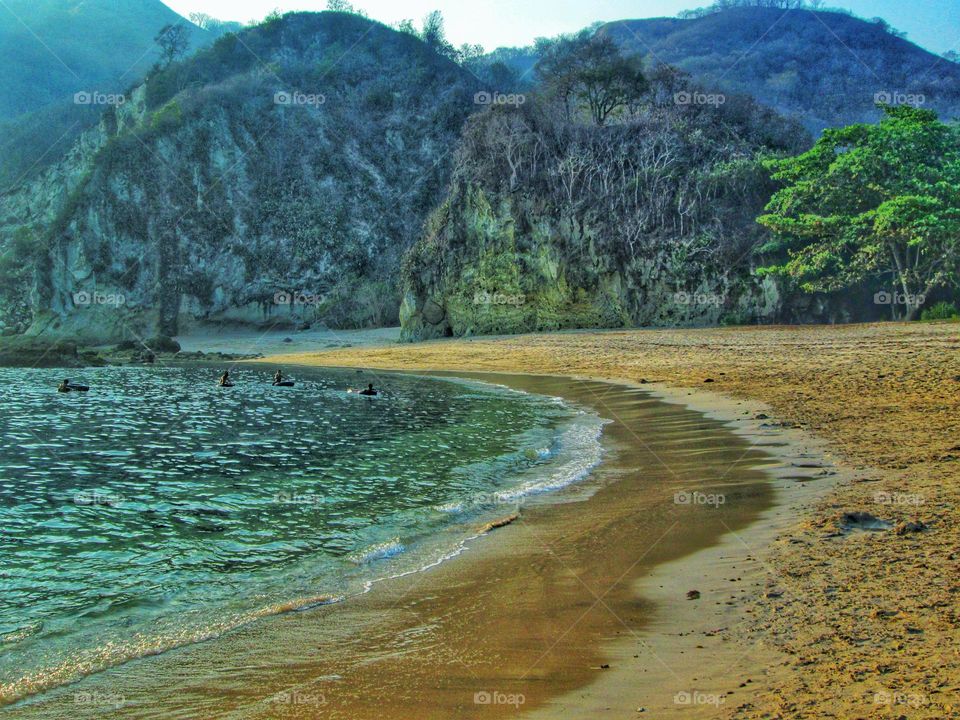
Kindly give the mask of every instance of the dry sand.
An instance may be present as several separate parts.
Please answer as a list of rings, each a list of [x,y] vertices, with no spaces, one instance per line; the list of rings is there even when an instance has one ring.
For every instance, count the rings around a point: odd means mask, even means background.
[[[712,549],[655,569],[653,575],[637,582],[636,591],[661,602],[654,621],[639,631],[642,642],[678,647],[663,663],[690,671],[691,692],[705,686],[736,688],[722,704],[643,704],[643,700],[666,676],[652,672],[610,672],[585,689],[558,697],[536,712],[565,717],[598,717],[610,708],[611,717],[656,717],[682,712],[686,716],[761,718],[960,718],[960,533],[957,514],[960,474],[960,324],[940,323],[562,333],[332,351],[270,358],[279,363],[391,369],[522,372],[635,382],[673,399],[733,420],[740,401],[754,423],[798,433],[788,448],[810,447],[811,465],[820,466],[818,441],[836,458],[840,480],[826,496],[792,499],[783,491],[777,509],[747,531],[732,533]],[[690,571],[716,584],[718,570],[740,563],[737,577],[751,588],[707,615],[655,595],[661,580]],[[699,632],[717,617],[723,622],[692,647],[703,654],[691,658],[680,633]],[[609,637],[606,653],[621,659],[629,649],[622,639]],[[752,663],[758,677],[743,678]]]

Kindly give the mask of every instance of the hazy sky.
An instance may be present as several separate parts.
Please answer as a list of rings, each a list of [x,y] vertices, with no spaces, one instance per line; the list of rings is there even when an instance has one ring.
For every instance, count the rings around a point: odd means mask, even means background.
[[[418,23],[430,10],[439,9],[445,15],[448,38],[456,45],[468,42],[482,44],[488,51],[500,46],[520,46],[530,44],[534,38],[578,30],[596,21],[600,21],[676,15],[678,11],[710,4],[711,0],[356,0],[353,5],[366,11],[372,18],[389,24],[409,17]],[[882,17],[899,30],[906,31],[911,40],[935,52],[960,49],[960,0],[827,0],[827,5],[846,8],[865,18]],[[260,20],[272,10],[324,10],[327,0],[164,0],[167,5],[183,15],[196,11],[205,12],[220,19],[241,21]]]

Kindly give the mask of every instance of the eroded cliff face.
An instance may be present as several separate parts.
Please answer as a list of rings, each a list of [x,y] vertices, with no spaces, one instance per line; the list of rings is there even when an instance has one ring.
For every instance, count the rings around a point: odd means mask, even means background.
[[[785,307],[782,287],[753,272],[762,259],[755,254],[766,238],[754,221],[772,191],[757,154],[761,152],[794,151],[809,140],[799,128],[744,98],[731,98],[722,106],[679,106],[670,101],[680,76],[657,78],[648,103],[629,119],[604,128],[573,123],[549,105],[531,102],[519,107],[499,107],[471,119],[466,127],[448,196],[428,222],[423,236],[404,261],[405,296],[401,316],[404,338],[411,340],[442,336],[522,332],[584,327],[673,326],[768,322],[819,313],[815,298]]]
[[[202,322],[235,322],[276,328],[320,321],[336,326],[383,325],[395,320],[400,298],[395,271],[431,209],[439,202],[449,174],[448,152],[473,106],[474,79],[415,38],[352,15],[325,13],[291,15],[222,41],[191,60],[154,75],[129,101],[107,114],[98,129],[85,134],[70,156],[36,182],[0,198],[0,246],[22,260],[4,276],[3,321],[8,328],[98,342],[183,332]]]

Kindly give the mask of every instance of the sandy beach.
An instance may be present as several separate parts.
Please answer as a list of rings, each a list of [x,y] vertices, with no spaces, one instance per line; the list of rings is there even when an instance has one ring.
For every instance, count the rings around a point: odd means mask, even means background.
[[[604,432],[605,460],[588,478],[563,490],[504,503],[495,521],[477,530],[458,556],[424,571],[376,583],[371,592],[329,605],[269,615],[211,640],[122,664],[31,699],[16,710],[22,718],[100,717],[100,705],[77,702],[76,698],[119,698],[110,715],[121,718],[186,717],[277,718],[476,718],[527,715],[596,717],[599,711],[616,718],[637,710],[706,713],[733,701],[738,686],[759,687],[771,655],[761,646],[740,647],[729,642],[733,611],[762,588],[761,566],[744,543],[759,544],[758,522],[833,485],[832,471],[780,427],[763,427],[742,404],[722,400],[716,409],[743,417],[736,433],[715,417],[654,398],[645,390],[623,384],[565,378],[457,372],[464,376],[566,400],[611,419]],[[703,671],[708,664],[726,668],[721,675]],[[699,700],[695,706],[676,702],[686,695]],[[303,379],[304,367],[290,370]],[[736,537],[736,548],[722,539]]]
[[[632,648],[614,634],[600,639],[609,672],[566,692],[552,693],[538,711],[546,716],[593,717],[609,710],[611,717],[635,716],[641,709],[656,718],[672,712],[705,717],[885,717],[940,718],[960,716],[960,633],[958,618],[960,547],[956,509],[960,490],[960,325],[938,323],[563,333],[351,349],[273,357],[270,361],[286,365],[319,365],[382,369],[470,371],[547,374],[627,382],[725,421],[744,420],[740,433],[772,429],[790,436],[773,449],[797,471],[822,475],[826,482],[791,481],[798,494],[780,487],[773,506],[745,529],[727,533],[708,550],[658,566],[631,586],[637,602],[651,602],[651,621],[636,633],[664,661],[623,668]],[[679,574],[709,589],[724,577],[744,589],[740,596],[717,601],[710,613],[690,611],[665,582]],[[679,668],[691,678],[690,694],[669,701],[656,691],[669,674],[686,681]],[[692,650],[702,653],[691,666]]]

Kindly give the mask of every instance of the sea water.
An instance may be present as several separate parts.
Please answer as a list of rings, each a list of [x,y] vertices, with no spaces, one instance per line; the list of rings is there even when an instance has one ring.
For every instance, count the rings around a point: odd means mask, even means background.
[[[0,370],[0,704],[10,703],[124,662],[191,643],[207,641],[268,615],[346,601],[355,594],[375,591],[378,581],[428,568],[456,556],[483,521],[509,514],[528,496],[558,489],[583,478],[600,461],[601,418],[551,397],[526,394],[493,385],[445,379],[335,371],[298,371],[294,388],[272,388],[269,368],[242,368],[234,374],[235,388],[217,388],[213,368],[97,368],[74,372],[74,381],[91,385],[90,393],[56,393],[63,370]],[[383,390],[375,399],[356,394],[369,380]]]

